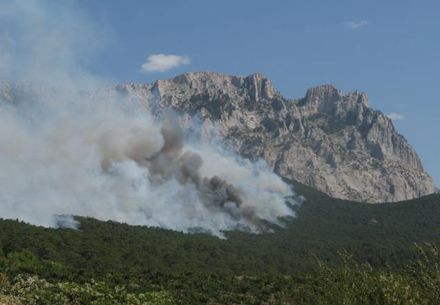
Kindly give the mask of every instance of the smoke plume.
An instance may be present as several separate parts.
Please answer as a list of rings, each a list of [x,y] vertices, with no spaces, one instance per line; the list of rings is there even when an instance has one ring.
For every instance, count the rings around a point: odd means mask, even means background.
[[[83,57],[90,53],[89,41],[105,43],[98,37],[90,37],[90,29],[100,29],[73,7],[56,5],[52,2],[15,0],[0,4],[0,27],[0,56],[0,197],[0,217],[18,219],[37,225],[74,228],[77,224],[71,215],[88,216],[103,220],[113,220],[136,225],[154,226],[187,232],[204,231],[220,236],[224,230],[239,229],[259,233],[266,230],[265,222],[278,223],[280,218],[295,215],[285,202],[294,193],[263,161],[250,162],[223,148],[198,139],[189,138],[181,127],[178,114],[170,112],[160,117],[155,117],[139,104],[109,92],[100,80],[82,68]]]

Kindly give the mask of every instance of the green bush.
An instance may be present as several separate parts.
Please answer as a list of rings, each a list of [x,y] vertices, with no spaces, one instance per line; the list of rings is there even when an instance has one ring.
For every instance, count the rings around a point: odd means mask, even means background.
[[[22,250],[10,253],[5,257],[0,258],[0,267],[5,268],[8,272],[17,273],[26,273],[35,274],[41,271],[42,265],[38,257],[28,250]]]
[[[70,282],[63,282],[51,283],[36,276],[24,276],[20,275],[10,280],[4,275],[0,273],[0,304],[4,303],[9,304],[38,305],[78,305],[82,304],[99,305],[173,305],[175,302],[170,294],[164,291],[159,291],[139,293],[131,293],[123,286],[117,286],[111,287],[107,283],[91,281],[87,283],[82,284]]]

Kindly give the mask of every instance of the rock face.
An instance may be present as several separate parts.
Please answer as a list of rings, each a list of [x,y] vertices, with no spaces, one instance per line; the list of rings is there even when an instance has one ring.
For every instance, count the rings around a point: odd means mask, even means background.
[[[402,136],[397,133],[391,120],[382,113],[369,107],[367,97],[364,93],[356,92],[344,94],[331,85],[323,85],[309,89],[304,98],[297,100],[288,100],[276,91],[269,80],[259,74],[243,77],[229,76],[217,73],[199,72],[184,74],[169,80],[160,80],[152,84],[130,84],[117,86],[116,90],[142,102],[153,112],[159,112],[163,109],[170,107],[189,116],[198,115],[203,122],[203,127],[215,126],[223,138],[240,154],[251,159],[263,158],[280,175],[293,179],[322,191],[334,197],[372,203],[397,201],[415,198],[435,192],[436,188],[431,178],[424,170],[419,158],[414,150]]]

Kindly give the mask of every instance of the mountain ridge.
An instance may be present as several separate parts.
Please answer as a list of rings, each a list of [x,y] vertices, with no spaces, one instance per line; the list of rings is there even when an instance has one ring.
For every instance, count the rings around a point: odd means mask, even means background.
[[[159,113],[166,108],[171,108],[183,114],[184,121],[195,115],[201,119],[203,128],[215,127],[226,141],[238,153],[251,159],[263,158],[278,174],[316,188],[334,197],[373,203],[400,201],[415,198],[435,192],[434,182],[426,172],[417,154],[405,138],[396,131],[392,121],[381,112],[371,108],[368,103],[368,97],[365,93],[356,91],[345,94],[334,86],[329,84],[315,86],[307,90],[305,96],[299,99],[287,99],[273,86],[271,81],[258,72],[247,76],[235,76],[212,72],[192,72],[182,74],[167,80],[158,80],[151,84],[122,84],[116,86],[117,91],[126,94],[132,99],[139,100],[154,113]]]

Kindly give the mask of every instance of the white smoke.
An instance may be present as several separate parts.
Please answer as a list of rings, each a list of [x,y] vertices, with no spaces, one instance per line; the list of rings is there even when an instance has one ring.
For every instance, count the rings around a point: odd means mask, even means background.
[[[102,82],[81,68],[81,60],[88,42],[84,29],[95,29],[94,25],[70,6],[55,6],[46,1],[18,0],[0,3],[0,26],[0,38],[8,43],[0,43],[0,81],[10,80],[15,83],[11,87],[1,83],[0,118],[0,217],[18,219],[37,225],[75,227],[75,221],[70,215],[88,216],[103,220],[113,220],[131,224],[153,226],[188,232],[200,230],[221,236],[222,231],[236,229],[258,232],[266,229],[265,222],[278,223],[280,217],[293,216],[293,211],[285,204],[286,198],[293,195],[289,187],[261,161],[253,163],[207,142],[185,140],[184,133],[174,118],[154,118],[138,104],[110,94],[102,89]],[[101,40],[92,37],[94,42]]]

